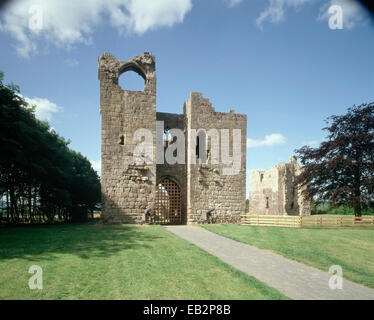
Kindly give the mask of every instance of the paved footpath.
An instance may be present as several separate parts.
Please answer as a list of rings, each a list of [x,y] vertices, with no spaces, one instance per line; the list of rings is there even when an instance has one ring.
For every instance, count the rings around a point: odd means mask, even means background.
[[[176,235],[192,243],[236,268],[280,291],[287,296],[294,299],[307,300],[351,299],[374,300],[374,290],[345,279],[343,281],[343,289],[330,290],[328,282],[332,275],[328,273],[292,260],[283,257],[274,253],[264,250],[223,237],[196,226],[165,226],[165,228]]]

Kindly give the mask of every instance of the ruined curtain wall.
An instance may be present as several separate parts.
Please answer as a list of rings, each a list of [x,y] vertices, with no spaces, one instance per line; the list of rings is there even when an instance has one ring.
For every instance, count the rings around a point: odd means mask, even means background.
[[[214,216],[221,222],[233,222],[235,223],[240,221],[240,214],[244,214],[245,210],[246,168],[246,115],[236,114],[233,112],[225,113],[215,112],[209,100],[204,98],[200,93],[191,93],[190,99],[185,102],[185,113],[188,129],[204,129],[207,131],[210,129],[230,129],[230,153],[232,153],[232,129],[241,129],[241,156],[240,173],[233,175],[222,175],[222,169],[227,166],[221,163],[217,164],[211,164],[212,156],[211,142],[208,138],[207,150],[209,150],[207,164],[198,165],[188,164],[187,173],[187,209],[188,219],[190,222],[198,220],[203,213],[210,209],[214,209]],[[189,139],[187,143],[192,143]],[[201,159],[197,159],[198,164]]]

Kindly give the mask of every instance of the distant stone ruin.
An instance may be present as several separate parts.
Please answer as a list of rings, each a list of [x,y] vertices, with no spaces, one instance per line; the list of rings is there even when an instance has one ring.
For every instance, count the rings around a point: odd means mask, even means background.
[[[263,171],[259,170],[251,172],[250,177],[249,210],[249,214],[266,215],[280,215],[303,216],[307,216],[311,214],[310,205],[310,201],[304,198],[301,193],[303,189],[295,184],[295,177],[299,174],[302,169],[298,164],[295,157],[292,156],[289,163],[281,163],[268,169]]]

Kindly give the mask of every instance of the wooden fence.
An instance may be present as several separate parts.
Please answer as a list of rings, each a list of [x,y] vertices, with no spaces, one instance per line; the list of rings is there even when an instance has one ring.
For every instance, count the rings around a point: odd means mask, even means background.
[[[265,226],[269,226],[292,227],[296,228],[307,227],[338,227],[361,226],[374,226],[374,216],[365,216],[358,218],[351,216],[324,216],[320,215],[316,216],[288,216],[266,215],[241,215],[241,225]]]

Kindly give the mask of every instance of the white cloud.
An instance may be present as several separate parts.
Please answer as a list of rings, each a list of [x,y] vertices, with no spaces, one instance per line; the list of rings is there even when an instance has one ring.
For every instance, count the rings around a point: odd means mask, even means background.
[[[16,49],[19,55],[28,57],[37,51],[37,40],[42,39],[55,45],[69,49],[78,43],[89,44],[92,40],[92,34],[99,25],[108,19],[110,24],[121,32],[142,34],[149,30],[161,27],[169,27],[184,20],[184,16],[192,9],[192,0],[114,0],[110,1],[104,0],[47,0],[18,0],[10,3],[5,9],[0,17],[0,31],[11,35],[16,41]],[[30,24],[39,27],[39,20],[41,28],[30,28]],[[39,8],[42,14],[38,16]]]
[[[37,97],[31,98],[23,96],[21,94],[17,94],[21,97],[31,106],[35,106],[35,114],[36,118],[42,121],[51,121],[52,119],[52,115],[62,110],[62,108],[56,104],[45,98],[41,98]]]
[[[273,133],[275,134],[266,135],[264,139],[257,139],[259,140],[248,138],[247,141],[247,148],[255,147],[270,146],[280,145],[286,143],[286,139],[284,135],[277,133]]]
[[[226,0],[226,3],[227,1],[229,7],[231,8],[236,6],[243,2],[243,0]]]
[[[349,29],[356,25],[358,21],[362,21],[368,18],[367,11],[359,1],[353,0],[329,0],[320,8],[320,12],[317,20],[323,21],[324,20],[328,20],[330,16],[328,12],[329,7],[333,5],[338,5],[342,7],[343,11],[343,28]],[[256,25],[262,29],[263,24],[264,22],[277,23],[284,20],[286,11],[290,8],[297,9],[306,4],[316,2],[318,0],[269,0],[269,5],[265,10],[261,12],[259,16],[256,20]]]
[[[320,13],[317,20],[323,21],[329,19],[330,15],[328,12],[329,8],[333,5],[338,5],[342,8],[343,12],[343,28],[351,29],[359,22],[364,20],[368,18],[367,11],[359,1],[353,0],[330,0],[329,2],[324,4],[320,9]]]
[[[90,162],[94,170],[96,170],[100,175],[101,171],[101,160],[90,160]]]
[[[296,9],[305,4],[315,0],[269,0],[269,5],[265,10],[261,12],[259,16],[256,20],[256,25],[261,28],[264,22],[268,21],[272,23],[277,23],[283,21],[285,16],[285,12],[289,6]]]

